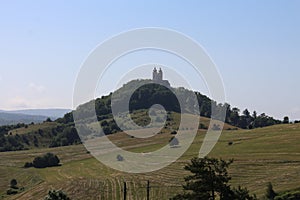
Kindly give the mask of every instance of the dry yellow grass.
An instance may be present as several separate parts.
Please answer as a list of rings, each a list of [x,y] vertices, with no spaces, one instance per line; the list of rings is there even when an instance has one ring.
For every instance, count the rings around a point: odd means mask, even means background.
[[[197,156],[205,133],[205,130],[200,130],[193,144],[189,149],[179,160],[165,168],[154,172],[143,174],[129,174],[113,170],[99,162],[86,152],[85,148],[81,145],[48,149],[43,149],[15,152],[8,152],[0,153],[1,158],[0,163],[0,192],[3,198],[8,199],[40,199],[44,197],[49,189],[62,189],[73,199],[120,199],[122,194],[122,186],[124,179],[128,184],[128,193],[129,199],[145,199],[146,189],[146,180],[150,180],[152,186],[151,191],[152,199],[166,199],[181,191],[180,185],[183,183],[183,177],[188,173],[183,170],[183,167],[192,157]],[[300,185],[300,148],[299,144],[300,138],[300,124],[288,124],[250,130],[246,130],[224,131],[219,141],[209,156],[227,159],[233,158],[235,161],[230,168],[230,173],[233,178],[231,182],[234,186],[240,185],[248,187],[251,192],[255,193],[260,197],[263,195],[266,188],[267,182],[272,182],[274,187],[277,191],[296,188]],[[143,152],[158,148],[166,143],[171,135],[167,133],[160,134],[151,139],[146,139],[146,143],[141,142],[140,145],[136,145],[133,138],[128,137],[123,133],[108,136],[116,143],[133,152]],[[36,156],[48,152],[52,152],[58,155],[62,163],[62,167],[57,167],[42,169],[37,169],[31,168],[27,169],[21,168],[26,161],[30,161]],[[6,196],[5,192],[12,178],[16,178],[19,182],[19,186],[25,186],[25,191],[14,196]],[[230,141],[234,144],[228,145]]]

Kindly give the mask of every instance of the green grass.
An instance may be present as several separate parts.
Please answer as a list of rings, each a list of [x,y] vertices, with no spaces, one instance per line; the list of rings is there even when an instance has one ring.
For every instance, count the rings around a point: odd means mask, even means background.
[[[189,149],[179,160],[165,168],[154,172],[143,174],[128,174],[111,169],[99,162],[86,152],[86,149],[81,145],[47,149],[35,149],[26,151],[12,152],[4,152],[0,153],[0,198],[9,199],[42,199],[47,193],[48,189],[62,189],[73,199],[119,199],[122,195],[122,186],[124,179],[127,182],[129,199],[143,199],[146,194],[146,181],[150,179],[152,199],[166,199],[175,193],[182,191],[180,186],[183,182],[183,177],[188,173],[183,170],[185,163],[189,161],[192,157],[197,156],[204,137],[205,131],[200,130],[194,142]],[[239,184],[246,187],[253,193],[256,193],[260,198],[264,193],[268,182],[272,182],[275,190],[278,191],[291,190],[300,186],[300,124],[287,124],[249,130],[224,131],[219,141],[209,156],[226,159],[233,159],[235,160],[229,170],[232,177],[231,185],[236,186]],[[151,139],[139,139],[139,145],[137,145],[137,139],[129,137],[123,133],[113,135],[109,136],[112,141],[128,150],[135,152],[145,152],[155,150],[166,144],[171,135],[167,133],[160,134]],[[57,154],[63,166],[43,169],[36,169],[32,168],[26,169],[22,168],[25,162],[31,161],[35,156],[45,154],[43,153],[50,152]],[[16,178],[19,186],[25,188],[24,192],[13,196],[6,196],[6,190],[8,189],[10,180]],[[232,145],[227,144],[232,141]]]

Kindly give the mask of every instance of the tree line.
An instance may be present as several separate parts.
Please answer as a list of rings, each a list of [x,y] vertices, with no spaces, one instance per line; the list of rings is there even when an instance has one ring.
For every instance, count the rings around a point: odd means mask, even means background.
[[[50,147],[66,146],[74,144],[78,144],[82,142],[79,137],[76,129],[73,124],[71,125],[64,124],[60,124],[53,122],[55,126],[51,128],[50,127],[42,128],[32,131],[29,130],[28,133],[19,134],[17,133],[11,134],[11,131],[17,128],[25,127],[30,126],[35,126],[33,125],[22,125],[4,126],[0,127],[0,152],[7,151],[27,150],[27,149],[43,147]]]
[[[192,105],[198,104],[200,111],[200,116],[211,118],[212,116],[212,110],[214,110],[218,113],[226,112],[225,122],[231,125],[244,129],[249,129],[268,126],[282,123],[286,123],[287,118],[282,121],[269,116],[264,113],[259,114],[254,110],[251,115],[247,108],[241,112],[239,108],[233,107],[227,103],[221,104],[198,92],[191,91],[183,88],[168,88],[164,86],[152,83],[146,80],[135,80],[126,84],[114,93],[115,100],[113,103],[116,108],[121,112],[127,109],[119,102],[123,102],[127,99],[130,99],[129,104],[129,109],[130,113],[140,109],[148,109],[155,104],[160,104],[168,111],[177,112],[181,112],[181,109],[187,113],[191,112],[195,109]],[[112,93],[79,106],[76,110],[85,121],[88,122],[94,114],[96,109],[96,114],[99,121],[112,118],[111,103]],[[64,123],[69,123],[73,122],[73,118],[71,112],[66,115],[57,121]],[[144,86],[138,88],[129,98],[130,93],[128,91],[141,83],[139,82],[145,82]],[[193,102],[193,98],[186,98],[190,96],[193,92],[197,98],[197,102]],[[178,100],[177,97],[183,102],[186,107],[181,108]],[[213,116],[217,119],[221,119],[221,116]]]

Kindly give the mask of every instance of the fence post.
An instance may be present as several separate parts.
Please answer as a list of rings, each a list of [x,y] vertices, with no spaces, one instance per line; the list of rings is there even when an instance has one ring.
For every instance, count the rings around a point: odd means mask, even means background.
[[[124,189],[123,191],[124,197],[123,196],[124,200],[126,200],[127,194],[127,188],[125,180],[124,183]]]
[[[150,183],[148,179],[147,184],[147,200],[150,200]]]

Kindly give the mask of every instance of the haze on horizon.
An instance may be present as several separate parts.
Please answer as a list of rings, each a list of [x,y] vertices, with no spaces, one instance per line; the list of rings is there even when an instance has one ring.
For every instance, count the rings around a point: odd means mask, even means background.
[[[158,27],[176,30],[189,36],[201,44],[216,64],[223,79],[226,95],[226,100],[231,106],[267,114],[279,119],[287,115],[292,119],[300,119],[300,95],[296,88],[300,83],[299,75],[300,71],[300,15],[299,10],[300,2],[295,0],[287,1],[228,1],[224,2],[216,1],[183,1],[176,0],[171,2],[154,0],[156,1],[137,1],[125,2],[119,1],[107,2],[91,1],[87,2],[67,1],[46,1],[42,2],[30,1],[4,1],[0,3],[0,25],[1,29],[0,38],[0,110],[9,110],[33,108],[72,108],[72,101],[73,89],[80,67],[91,51],[100,43],[118,33],[137,28],[148,27]],[[205,83],[197,77],[189,70],[185,70],[186,64],[168,55],[151,52],[139,52],[115,66],[108,74],[104,82],[99,84],[100,89],[95,92],[97,96],[107,94],[115,89],[117,78],[123,76],[120,72],[133,64],[133,60],[152,62],[171,60],[167,64],[189,79],[194,89],[209,96]],[[140,78],[151,78],[152,68],[147,72],[136,75]],[[180,82],[176,84],[166,70],[165,76],[174,86],[180,86]]]

